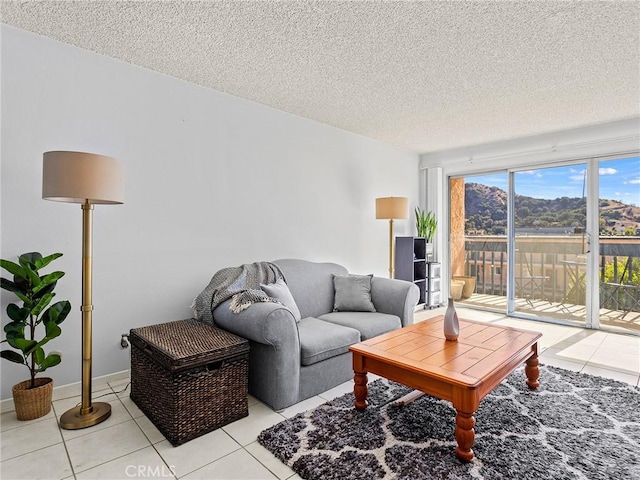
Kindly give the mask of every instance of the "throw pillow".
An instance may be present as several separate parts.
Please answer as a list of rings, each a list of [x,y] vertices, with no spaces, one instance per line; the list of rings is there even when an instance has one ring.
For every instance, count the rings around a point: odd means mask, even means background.
[[[373,275],[353,275],[343,276],[333,274],[335,292],[334,305],[334,311],[354,311],[375,312],[376,310],[371,299],[371,280]]]
[[[287,285],[282,279],[278,279],[274,284],[261,284],[260,287],[267,295],[279,301],[291,311],[296,321],[300,321],[301,317],[301,314],[293,297]]]

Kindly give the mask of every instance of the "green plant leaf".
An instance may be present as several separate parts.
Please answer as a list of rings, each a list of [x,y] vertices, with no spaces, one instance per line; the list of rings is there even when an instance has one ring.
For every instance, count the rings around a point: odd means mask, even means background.
[[[33,300],[29,299],[26,295],[27,294],[18,291],[14,291],[15,295],[16,295],[24,302],[24,306],[30,310],[32,309],[35,304]]]
[[[52,339],[58,337],[62,332],[61,328],[53,321],[52,321],[45,323],[46,337],[47,341]]]
[[[59,354],[50,353],[40,364],[39,363],[40,367],[37,372],[42,372],[46,370],[46,369],[57,365],[61,362],[61,358]]]
[[[10,303],[7,307],[6,311],[10,319],[16,322],[24,322],[28,318],[29,314],[29,309],[20,307],[16,304]]]
[[[42,280],[38,274],[36,270],[33,269],[31,265],[27,265],[24,270],[27,274],[30,284],[31,288],[39,286],[42,282]]]
[[[60,271],[56,271],[46,275],[40,279],[41,283],[33,287],[33,293],[37,293],[45,287],[49,285],[54,284],[62,277],[66,274]]]
[[[1,278],[0,287],[11,292],[20,292],[24,294],[26,293],[21,287],[17,285],[13,282],[5,278]]]
[[[56,303],[50,306],[44,313],[42,317],[42,322],[46,323],[52,321],[59,325],[61,323],[66,319],[71,310],[71,306],[70,302],[65,300]]]
[[[0,352],[1,359],[2,358],[3,358],[15,363],[23,364],[24,366],[25,362],[24,357],[16,352],[9,350],[4,350]]]
[[[40,298],[38,302],[35,306],[31,308],[31,314],[37,317],[49,304],[55,295],[54,293],[49,293]]]
[[[57,285],[57,281],[53,283],[45,286],[34,294],[32,298],[36,301],[43,296],[48,293],[50,293],[54,290],[56,285]]]
[[[41,365],[45,358],[45,354],[43,348],[39,347],[34,350],[34,355],[35,363],[39,365]]]
[[[48,265],[53,261],[63,255],[62,253],[55,253],[35,261],[34,263],[37,269],[40,270],[47,266]]]
[[[0,259],[0,267],[6,270],[12,274],[19,277],[23,278],[27,278],[27,274],[22,266],[8,260]]]
[[[25,338],[15,338],[7,337],[8,344],[13,347],[22,351],[24,355],[30,354],[34,347],[36,347],[37,343],[36,341],[24,339]]]
[[[10,322],[4,326],[4,330],[7,338],[11,337],[12,338],[24,338],[24,330],[26,327],[26,323],[22,322]]]
[[[18,257],[20,263],[24,268],[28,265],[32,265],[33,267],[37,269],[36,264],[38,261],[42,260],[42,255],[38,252],[31,252],[23,254]]]

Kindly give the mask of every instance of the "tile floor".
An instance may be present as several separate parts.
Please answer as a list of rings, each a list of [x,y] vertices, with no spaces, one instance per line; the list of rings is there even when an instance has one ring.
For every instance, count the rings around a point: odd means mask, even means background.
[[[112,416],[103,423],[84,430],[60,430],[57,419],[65,411],[79,402],[79,386],[55,388],[52,412],[45,417],[27,422],[16,421],[14,411],[1,414],[0,479],[107,479],[111,480],[139,478],[174,479],[300,479],[297,475],[256,442],[258,432],[278,422],[352,390],[353,382],[347,382],[324,393],[276,413],[253,397],[249,401],[249,416],[174,449],[129,398],[126,377],[96,388],[93,401],[108,401],[112,407]],[[499,324],[540,331],[543,335],[540,345],[541,363],[616,379],[635,385],[640,381],[640,337],[616,334],[507,318],[494,314],[461,309],[459,315]],[[443,313],[444,309],[416,312],[416,322]]]

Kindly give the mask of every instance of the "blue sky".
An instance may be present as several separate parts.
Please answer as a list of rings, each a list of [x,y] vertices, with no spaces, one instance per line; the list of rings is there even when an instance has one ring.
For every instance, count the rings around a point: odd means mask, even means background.
[[[552,199],[562,197],[582,197],[586,191],[584,183],[585,177],[585,165],[572,165],[570,166],[556,167],[517,172],[515,178],[516,194],[537,198]],[[640,206],[640,157],[618,160],[601,161],[599,167],[600,199],[620,200],[625,203]],[[465,181],[479,183],[490,186],[495,186],[506,191],[508,182],[506,173],[495,173],[482,176],[465,177]]]

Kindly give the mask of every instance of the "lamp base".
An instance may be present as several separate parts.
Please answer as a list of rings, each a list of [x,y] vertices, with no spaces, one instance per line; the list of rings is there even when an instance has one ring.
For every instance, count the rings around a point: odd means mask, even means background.
[[[111,413],[111,407],[109,403],[101,402],[92,403],[93,411],[85,415],[80,414],[81,406],[78,406],[66,411],[60,418],[60,424],[61,428],[72,430],[90,427],[100,423],[110,417]]]

